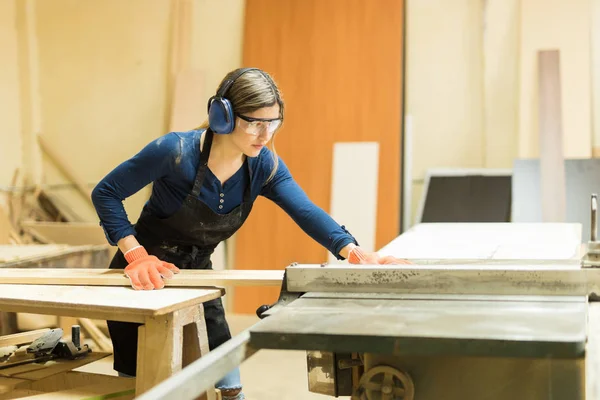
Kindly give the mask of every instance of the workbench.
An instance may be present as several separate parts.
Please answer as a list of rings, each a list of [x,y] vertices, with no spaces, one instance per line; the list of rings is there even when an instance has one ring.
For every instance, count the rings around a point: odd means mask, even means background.
[[[137,370],[135,382],[136,396],[146,391],[196,359],[208,353],[208,341],[202,304],[207,301],[221,297],[225,292],[221,288],[166,288],[154,291],[135,291],[128,287],[95,286],[23,285],[0,284],[0,310],[6,312],[21,312],[141,323],[138,333],[138,355]],[[214,391],[206,391],[207,399],[214,399]]]
[[[307,352],[308,385],[310,391],[331,396],[351,396],[357,400],[465,400],[498,400],[502,399],[553,400],[600,399],[598,380],[600,329],[600,303],[589,301],[600,293],[600,268],[582,268],[586,247],[581,242],[581,226],[577,224],[482,224],[419,224],[381,249],[380,254],[410,259],[414,265],[362,265],[292,264],[286,267],[279,302],[259,309],[261,321],[143,395],[140,400],[172,398],[188,399],[260,349],[303,350]]]
[[[109,265],[110,245],[90,245],[72,246],[61,244],[41,244],[39,245],[0,245],[0,268],[105,268]],[[15,313],[10,313],[0,312],[0,335],[7,335],[17,332],[17,319]],[[65,326],[72,322],[72,320],[67,319],[64,321],[59,321],[60,326]]]

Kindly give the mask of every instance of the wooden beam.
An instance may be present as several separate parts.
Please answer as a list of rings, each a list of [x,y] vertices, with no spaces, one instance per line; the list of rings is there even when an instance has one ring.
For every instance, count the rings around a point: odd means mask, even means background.
[[[0,268],[0,284],[72,285],[93,286],[131,286],[130,281],[124,274],[123,269],[101,269],[37,268],[33,269],[11,268]],[[209,270],[182,270],[172,278],[165,279],[166,287],[199,287],[222,286],[281,286],[284,270],[223,270],[219,271]]]
[[[73,169],[69,167],[61,160],[63,159],[57,151],[40,135],[38,138],[38,142],[43,152],[59,170],[69,181],[74,183],[79,192],[86,200],[90,206],[94,206],[91,199],[91,191],[83,181],[83,180],[78,177]]]
[[[19,345],[33,342],[35,340],[40,337],[51,329],[46,328],[42,329],[25,332],[14,334],[4,336],[0,337],[0,348],[3,347],[15,345]]]
[[[134,380],[124,378],[120,381],[109,384],[103,383],[90,385],[59,391],[46,393],[25,397],[30,400],[64,400],[95,399],[101,400],[114,399],[118,400],[133,399],[135,390],[134,388],[135,384]]]

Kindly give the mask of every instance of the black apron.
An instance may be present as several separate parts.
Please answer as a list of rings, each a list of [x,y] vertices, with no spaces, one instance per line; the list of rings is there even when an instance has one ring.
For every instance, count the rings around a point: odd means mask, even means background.
[[[198,198],[206,174],[213,136],[212,131],[207,130],[200,158],[200,162],[192,191],[185,199],[181,207],[171,217],[161,218],[152,216],[145,206],[136,225],[136,238],[140,244],[144,246],[150,255],[154,255],[161,260],[175,264],[179,269],[213,269],[210,257],[217,245],[234,234],[242,225],[252,209],[250,182],[245,189],[242,203],[227,214],[217,214]],[[140,324],[112,321],[107,322],[114,350],[114,369],[122,373],[135,376],[136,372],[138,328]],[[204,311],[210,351],[230,339],[231,335],[224,313],[221,298],[204,303]],[[113,269],[124,269],[128,264],[121,251],[117,251],[109,267]],[[246,160],[243,166],[250,179],[250,171]]]

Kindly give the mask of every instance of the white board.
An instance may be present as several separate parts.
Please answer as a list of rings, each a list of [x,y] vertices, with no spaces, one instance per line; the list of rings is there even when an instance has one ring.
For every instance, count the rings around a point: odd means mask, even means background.
[[[368,251],[375,251],[376,224],[377,212],[378,170],[379,160],[379,142],[341,142],[334,144],[333,155],[332,181],[330,214],[340,225],[344,225],[358,241],[360,246]],[[329,253],[328,263],[340,263],[334,256]]]

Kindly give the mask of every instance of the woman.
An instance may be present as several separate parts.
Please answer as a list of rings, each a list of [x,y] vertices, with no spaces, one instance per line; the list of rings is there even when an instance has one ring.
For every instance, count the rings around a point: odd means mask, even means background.
[[[268,73],[252,68],[232,70],[221,83],[218,92],[208,102],[208,120],[200,128],[187,132],[172,132],[150,143],[136,155],[113,170],[93,189],[92,198],[109,243],[118,246],[119,250],[111,262],[110,268],[124,269],[134,289],[159,289],[164,286],[163,277],[170,278],[180,269],[211,269],[210,256],[218,244],[235,233],[247,218],[258,195],[271,199],[289,214],[305,232],[340,259],[348,258],[351,263],[387,263],[399,261],[394,259],[380,259],[377,254],[364,252],[350,233],[310,201],[293,179],[288,169],[274,151],[266,147],[281,126],[284,118],[284,103],[278,88]],[[123,376],[134,376],[136,371],[137,324],[107,321],[114,348],[114,368]],[[210,350],[214,349],[231,337],[221,300],[217,299],[204,304]],[[130,223],[121,202],[150,183],[154,183],[152,193],[135,226]],[[215,385],[221,390],[224,400],[244,400],[237,368]]]

